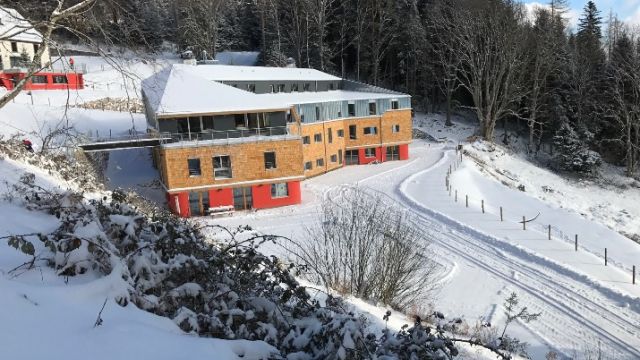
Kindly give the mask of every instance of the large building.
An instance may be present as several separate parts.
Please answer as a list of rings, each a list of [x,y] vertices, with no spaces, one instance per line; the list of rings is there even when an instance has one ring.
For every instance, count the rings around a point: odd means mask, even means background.
[[[12,90],[17,83],[26,77],[27,69],[42,44],[42,35],[24,18],[16,10],[0,6],[0,87],[4,87],[8,90]],[[24,89],[31,90],[83,89],[83,78],[82,73],[71,71],[52,71],[49,51],[46,48],[41,54],[40,69],[26,83]]]
[[[411,102],[408,95],[343,79],[312,69],[213,65],[181,65],[170,66],[142,82],[149,130],[165,140],[155,150],[154,155],[171,210],[182,216],[203,215],[220,208],[258,209],[301,203],[300,181],[348,165],[409,159],[408,148],[412,135]]]

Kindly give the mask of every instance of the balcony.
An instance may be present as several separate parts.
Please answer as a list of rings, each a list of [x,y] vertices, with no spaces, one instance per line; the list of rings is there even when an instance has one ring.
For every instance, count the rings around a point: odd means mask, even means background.
[[[167,147],[188,147],[193,146],[224,145],[262,141],[270,141],[300,139],[300,135],[295,135],[289,134],[286,126],[280,126],[276,127],[269,127],[249,129],[244,128],[240,128],[232,130],[206,130],[198,132],[179,132],[175,133],[167,132],[161,132],[158,137],[161,139],[161,145]]]

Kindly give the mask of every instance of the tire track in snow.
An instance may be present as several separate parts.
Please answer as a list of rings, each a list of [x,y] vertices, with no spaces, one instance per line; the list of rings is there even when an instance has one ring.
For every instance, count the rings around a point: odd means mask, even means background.
[[[575,341],[580,333],[595,343],[602,339],[606,340],[609,354],[631,359],[640,358],[640,351],[628,342],[638,343],[637,330],[640,323],[637,312],[622,311],[616,312],[606,306],[600,305],[600,301],[610,305],[617,310],[616,303],[621,301],[610,294],[594,289],[591,283],[582,283],[583,277],[578,274],[567,274],[567,269],[558,269],[546,259],[538,258],[514,246],[488,237],[464,225],[454,223],[443,215],[439,216],[419,203],[415,203],[403,193],[402,185],[394,184],[392,190],[400,199],[403,204],[419,217],[424,227],[430,231],[435,243],[449,251],[456,256],[484,270],[514,287],[523,291],[525,300],[531,308],[540,309],[554,322],[542,321],[540,325],[549,329],[538,336],[545,337],[551,332],[555,335],[552,343],[561,342],[566,351],[589,342],[582,338],[583,344]],[[437,163],[428,169],[432,170],[447,163],[445,155]],[[582,294],[594,295],[595,291],[605,299],[588,297]],[[454,226],[460,233],[453,231],[445,232],[441,230]],[[497,246],[500,250],[486,248],[487,243]],[[567,333],[565,326],[570,326],[575,331]],[[586,290],[570,284],[586,286]],[[610,329],[606,329],[601,326],[615,325]],[[544,272],[539,268],[550,265]],[[390,194],[385,194],[398,203]],[[514,279],[513,274],[518,274],[518,279]],[[391,183],[382,181],[382,185]],[[420,173],[427,172],[421,169]]]

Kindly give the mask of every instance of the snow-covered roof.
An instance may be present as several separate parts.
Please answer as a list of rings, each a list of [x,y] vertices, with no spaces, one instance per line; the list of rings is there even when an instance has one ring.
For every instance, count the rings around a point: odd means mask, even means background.
[[[208,113],[227,113],[252,109],[259,110],[281,110],[291,107],[287,102],[264,98],[258,95],[197,76],[189,71],[185,71],[185,67],[173,65],[142,81],[142,87],[148,104],[156,114],[168,115],[173,114]]]
[[[224,51],[216,54],[215,60],[216,60],[221,64],[227,65],[246,66],[255,66],[258,62],[259,52],[247,51]]]
[[[174,64],[144,80],[142,86],[148,105],[154,113],[161,116],[174,115],[229,113],[245,111],[271,111],[284,110],[298,104],[340,101],[371,100],[404,97],[409,95],[378,92],[370,92],[339,90],[312,92],[299,92],[258,94],[233,87],[219,82],[233,79],[237,81],[286,80],[307,79],[307,81],[319,80],[339,80],[341,79],[312,69],[278,68],[212,65],[200,66]]]
[[[0,39],[7,40],[38,43],[42,41],[42,35],[38,31],[34,29],[30,22],[25,19],[19,12],[14,9],[0,6]]]
[[[181,64],[177,64],[173,66],[183,69],[207,80],[222,81],[339,81],[341,78],[313,69],[305,68],[293,68],[273,67],[251,66],[217,65],[205,66],[197,66]]]

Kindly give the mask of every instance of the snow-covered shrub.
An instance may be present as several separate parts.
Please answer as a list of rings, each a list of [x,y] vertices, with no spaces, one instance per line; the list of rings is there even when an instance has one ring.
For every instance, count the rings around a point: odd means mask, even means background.
[[[430,241],[425,236],[411,213],[399,207],[389,199],[371,190],[345,187],[340,190],[340,196],[333,199],[329,196],[322,204],[320,218],[315,225],[307,229],[307,238],[302,241],[294,241],[294,246],[290,249],[295,259],[306,266],[310,279],[315,282],[320,282],[328,288],[365,299],[378,301],[404,311],[417,302],[424,303],[435,283],[430,281],[437,265],[430,257],[427,249]]]

